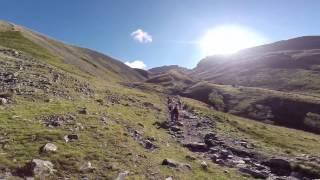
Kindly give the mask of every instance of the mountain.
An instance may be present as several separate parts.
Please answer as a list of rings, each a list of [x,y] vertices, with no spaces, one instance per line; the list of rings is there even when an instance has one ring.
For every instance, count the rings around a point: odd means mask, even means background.
[[[192,81],[187,84],[181,84],[179,79],[169,78],[165,70],[169,68],[174,69],[178,66],[169,66],[162,71],[160,71],[156,79],[161,79],[161,83],[152,79],[146,82],[154,82],[160,84],[174,92],[183,96],[199,100],[208,104],[221,111],[256,120],[292,128],[300,129],[313,132],[320,133],[320,124],[317,118],[320,114],[320,37],[314,36],[306,36],[277,42],[243,50],[233,55],[220,55],[210,56],[200,61],[194,69],[186,71],[180,71],[180,77],[192,77]],[[174,86],[168,87],[168,84],[180,84],[180,86]]]
[[[243,50],[236,54],[227,56],[211,56],[201,60],[191,74],[191,75],[204,80],[219,84],[237,85],[253,87],[257,87],[283,91],[312,94],[318,97],[320,85],[320,79],[318,78],[320,74],[320,37],[303,37],[279,42]]]
[[[182,67],[181,67],[177,65],[169,65],[167,66],[156,67],[148,70],[151,71],[149,72],[156,74],[166,73],[167,72],[171,70],[179,71],[180,72],[185,73],[189,71],[189,69]]]
[[[319,124],[318,101],[317,97],[289,92],[284,92],[262,88],[231,85],[220,85],[200,80],[192,75],[193,71],[174,66],[155,73],[142,70],[132,69],[119,61],[95,51],[67,44],[20,26],[1,21],[0,29],[0,179],[162,179],[263,179],[270,178],[293,179],[320,179],[320,134],[305,132],[308,131],[317,132]],[[181,103],[183,108],[179,109],[179,121],[174,122],[167,118],[172,115],[168,110],[168,98]],[[304,131],[297,130],[300,125]]]

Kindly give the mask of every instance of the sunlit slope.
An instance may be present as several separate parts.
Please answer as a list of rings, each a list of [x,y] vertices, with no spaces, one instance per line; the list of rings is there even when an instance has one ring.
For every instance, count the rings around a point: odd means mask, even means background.
[[[242,51],[236,54],[227,56],[210,56],[200,61],[196,68],[192,71],[192,76],[218,84],[239,85],[243,86],[258,87],[284,91],[314,94],[315,95],[319,95],[320,83],[320,43],[319,37],[302,37],[293,40],[283,41],[272,44],[257,47]]]

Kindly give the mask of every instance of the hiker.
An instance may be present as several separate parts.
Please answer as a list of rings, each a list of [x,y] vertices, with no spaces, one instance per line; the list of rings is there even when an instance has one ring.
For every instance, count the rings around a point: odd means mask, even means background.
[[[177,104],[176,103],[170,113],[171,115],[171,121],[178,121],[179,119],[179,108]]]
[[[182,105],[183,107],[181,99],[179,97],[178,101],[178,105],[180,110],[182,110]]]
[[[168,106],[172,103],[172,99],[168,96],[167,98],[167,102]]]

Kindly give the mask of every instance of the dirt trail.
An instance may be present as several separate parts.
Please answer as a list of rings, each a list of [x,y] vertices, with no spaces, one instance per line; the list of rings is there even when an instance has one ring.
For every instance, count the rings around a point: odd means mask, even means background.
[[[256,150],[254,145],[240,139],[232,139],[219,136],[214,130],[215,124],[215,119],[210,119],[206,117],[202,117],[190,111],[184,110],[180,110],[180,116],[179,121],[174,122],[170,120],[157,125],[161,128],[167,129],[168,133],[182,145],[200,156],[221,166],[224,166],[232,168],[236,168],[241,172],[257,179],[281,179],[285,180],[304,179],[308,180],[313,178],[300,172],[295,172],[290,163],[290,160],[283,157],[273,157],[260,153]]]

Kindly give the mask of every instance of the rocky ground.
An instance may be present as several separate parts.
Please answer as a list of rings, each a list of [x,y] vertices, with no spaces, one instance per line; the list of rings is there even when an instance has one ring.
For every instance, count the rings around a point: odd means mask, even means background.
[[[255,145],[241,139],[236,139],[219,136],[215,130],[215,119],[211,119],[207,117],[202,117],[194,112],[185,109],[180,111],[180,120],[175,122],[167,120],[166,122],[154,124],[159,128],[167,129],[167,132],[183,146],[195,153],[197,157],[203,158],[204,160],[201,164],[205,170],[208,166],[206,161],[211,161],[219,165],[237,169],[242,173],[246,174],[254,178],[263,179],[279,179],[283,180],[306,179],[306,180],[310,179],[319,178],[319,174],[315,174],[305,169],[301,168],[300,163],[308,161],[309,162],[320,163],[320,157],[303,155],[296,157],[277,157],[262,153],[255,149]],[[164,160],[163,164],[173,167],[178,167],[174,162],[170,162],[170,160]],[[196,157],[187,157],[196,160]],[[179,167],[184,167],[184,165],[180,165]]]
[[[29,55],[22,52],[11,49],[4,48],[0,48],[0,96],[2,104],[9,103],[12,101],[11,96],[14,94],[29,98],[42,98],[46,100],[50,100],[49,95],[56,97],[60,97],[68,99],[72,99],[72,93],[79,93],[85,96],[92,96],[95,92],[90,88],[88,83],[80,81],[73,77],[52,66],[42,63]]]

